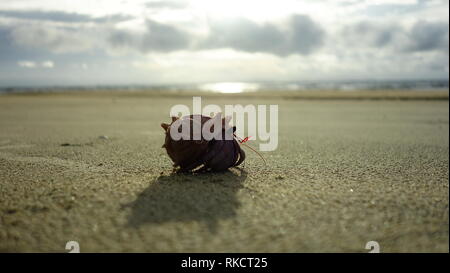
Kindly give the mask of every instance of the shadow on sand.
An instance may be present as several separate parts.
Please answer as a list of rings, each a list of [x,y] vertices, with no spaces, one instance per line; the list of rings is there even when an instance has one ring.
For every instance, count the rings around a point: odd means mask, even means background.
[[[221,173],[187,174],[173,174],[169,176],[160,176],[151,183],[149,187],[142,192],[135,201],[125,206],[131,208],[131,213],[128,220],[128,224],[133,227],[138,227],[145,224],[158,224],[168,222],[183,222],[196,221],[205,223],[212,232],[216,231],[217,220],[232,218],[236,215],[236,211],[240,204],[237,198],[237,192],[243,187],[243,183],[248,175],[244,170],[235,168],[233,171],[228,171]]]

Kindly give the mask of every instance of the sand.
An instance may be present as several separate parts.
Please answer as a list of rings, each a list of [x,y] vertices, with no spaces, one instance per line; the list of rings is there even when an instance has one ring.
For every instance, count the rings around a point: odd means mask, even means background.
[[[366,252],[366,241],[378,241],[381,252],[449,252],[449,173],[449,96],[416,98],[412,100],[396,100],[382,96],[369,99],[331,99],[328,95],[316,100],[300,97],[212,96],[203,98],[204,104],[279,104],[279,146],[276,151],[263,153],[268,165],[248,149],[245,167],[224,173],[193,175],[172,174],[171,162],[162,148],[163,132],[159,124],[169,120],[168,111],[172,105],[182,103],[191,105],[193,97],[136,94],[75,92],[70,94],[0,95],[0,252],[66,252],[65,247],[67,241],[78,241],[82,252]]]

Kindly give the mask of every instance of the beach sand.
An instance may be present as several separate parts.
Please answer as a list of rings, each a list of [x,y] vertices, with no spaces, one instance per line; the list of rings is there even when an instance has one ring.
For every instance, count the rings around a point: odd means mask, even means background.
[[[349,92],[338,100],[328,93],[321,97],[293,96],[205,96],[202,104],[279,104],[279,145],[276,151],[263,153],[268,165],[247,148],[245,167],[224,173],[193,175],[172,174],[171,161],[161,147],[165,139],[159,123],[169,120],[169,109],[175,104],[192,105],[192,96],[111,92],[74,92],[65,94],[0,95],[0,252],[66,252],[66,241],[78,241],[81,252],[366,252],[366,241],[378,241],[381,252],[449,252],[449,109],[448,94],[415,96],[344,97],[354,94]]]

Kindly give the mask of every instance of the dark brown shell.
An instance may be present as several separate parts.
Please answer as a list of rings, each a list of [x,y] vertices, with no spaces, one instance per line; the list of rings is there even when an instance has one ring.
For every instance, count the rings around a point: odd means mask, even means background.
[[[172,118],[172,122],[170,125],[165,123],[161,124],[166,134],[165,139],[165,143],[163,146],[166,150],[169,156],[174,163],[174,167],[179,167],[179,171],[184,172],[191,171],[201,167],[198,171],[224,171],[231,167],[240,165],[245,159],[245,153],[241,148],[239,144],[235,139],[229,140],[225,140],[225,128],[222,129],[222,137],[219,141],[214,139],[207,141],[202,136],[201,140],[173,140],[170,135],[170,127],[178,118]],[[201,116],[201,122],[202,126],[212,118],[204,116]],[[190,115],[189,118],[194,119],[195,115]],[[193,125],[191,121],[191,133]]]

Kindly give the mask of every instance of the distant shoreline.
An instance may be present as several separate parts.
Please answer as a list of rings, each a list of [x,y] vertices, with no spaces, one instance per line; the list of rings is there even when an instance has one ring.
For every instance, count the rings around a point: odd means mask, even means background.
[[[190,83],[152,84],[90,84],[86,83],[62,85],[54,84],[38,84],[32,85],[28,84],[20,85],[21,84],[10,85],[3,83],[0,86],[0,93],[6,93],[70,91],[125,91],[148,92],[162,91],[167,92],[185,92],[194,90],[198,90],[203,92],[222,93],[270,92],[310,92],[323,91],[356,92],[362,91],[366,92],[383,91],[421,91],[425,90],[434,91],[445,91],[449,89],[449,79],[416,79],[414,80],[327,80],[293,81],[238,81],[216,82]]]
[[[449,90],[395,90],[347,91],[325,90],[295,91],[261,91],[234,93],[219,93],[207,91],[191,90],[182,91],[162,90],[103,90],[99,89],[93,90],[75,90],[51,89],[53,90],[10,92],[0,93],[0,97],[28,96],[29,97],[44,97],[48,96],[75,97],[123,98],[130,97],[166,97],[170,98],[177,97],[188,97],[197,96],[219,98],[246,98],[271,99],[275,98],[292,100],[449,100]]]

